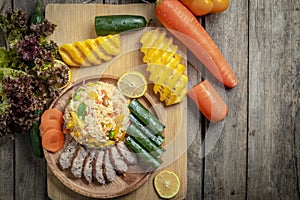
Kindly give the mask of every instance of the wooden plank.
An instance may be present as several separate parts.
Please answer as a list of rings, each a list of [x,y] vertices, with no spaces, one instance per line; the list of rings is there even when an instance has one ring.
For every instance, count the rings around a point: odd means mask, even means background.
[[[5,199],[10,200],[14,198],[14,140],[4,136],[5,137],[0,137],[0,144],[1,148],[0,149],[0,161],[1,159],[0,166],[0,186],[1,184],[0,193],[0,199]]]
[[[30,141],[29,134],[16,134],[15,153],[15,195],[15,199],[44,199],[47,197],[46,190],[46,166],[45,159],[40,159],[35,156],[32,152]]]
[[[30,13],[34,11],[37,0],[33,1],[29,1],[17,0],[11,0],[13,5],[14,10],[15,9],[19,9],[22,10],[26,12],[29,17]]]
[[[203,142],[205,131],[205,117],[201,113],[193,101],[188,97],[188,125],[187,123],[188,131],[188,147],[187,151],[188,161],[188,186],[187,199],[202,199],[203,195],[203,188],[204,178],[203,174],[204,170],[204,158],[202,154],[201,148],[204,147]],[[191,88],[195,85],[203,80],[204,71],[203,73],[204,65],[198,61],[196,57],[188,50],[188,68],[189,88]],[[198,20],[201,24],[204,18],[198,17]]]
[[[70,4],[66,6],[59,4],[50,4],[46,9],[46,17],[58,25],[57,30],[50,38],[57,42],[59,45],[72,42],[96,37],[93,28],[93,20],[95,15],[116,14],[131,14],[144,15],[146,19],[152,19],[156,21],[153,10],[153,5],[139,4],[122,5],[116,6],[95,4],[91,5],[78,5]],[[165,145],[166,151],[161,158],[164,160],[163,168],[173,171],[179,175],[181,182],[181,188],[179,193],[176,198],[181,199],[185,198],[187,187],[187,177],[186,173],[187,169],[186,160],[186,130],[187,132],[186,119],[187,115],[186,100],[181,103],[170,107],[164,107],[161,112],[163,120],[166,124],[165,135],[166,136]],[[72,68],[72,73],[77,79],[76,74],[85,76],[101,74],[101,70],[110,75],[119,76],[131,69],[138,69],[142,64],[142,56],[138,50],[140,44],[138,39],[141,35],[141,31],[121,35],[121,42],[122,50],[116,59],[102,65],[88,68]],[[158,197],[154,190],[153,183],[153,178],[159,172],[155,171],[151,176],[149,180],[140,188],[129,194],[124,197],[126,199],[157,199]],[[60,198],[62,194],[54,188],[48,187],[49,196],[52,198]],[[155,102],[155,106],[163,106],[154,98]],[[68,196],[70,192],[66,191],[65,198],[73,198]],[[78,31],[74,32],[72,27],[76,27]],[[48,182],[50,186],[55,185]]]
[[[6,11],[12,7],[11,1],[1,1],[0,6],[0,12],[1,14],[5,14]],[[4,46],[6,45],[4,37],[1,28],[0,30],[0,46]]]
[[[292,0],[286,1],[282,0],[278,1],[255,1],[250,2],[249,37],[249,131],[248,189],[248,199],[299,199],[298,170],[296,160],[299,160],[299,143],[295,143],[296,132],[294,126],[300,122],[295,120],[296,112],[299,105],[299,65],[300,57],[299,53],[300,21],[300,17],[299,12],[300,2]]]
[[[7,136],[2,136],[4,137],[0,137],[0,161],[1,159],[0,166],[0,199],[4,199],[11,200],[14,198],[14,140]],[[6,11],[12,7],[11,2],[12,1],[1,1],[0,6],[0,10],[1,14],[5,14]],[[2,31],[0,29],[0,45],[1,47],[6,46],[6,45]]]
[[[300,123],[295,123],[294,131],[295,139],[294,143],[295,147],[295,157],[296,163],[295,169],[296,167],[296,171],[297,181],[300,177],[300,159],[300,133]],[[295,119],[295,122],[299,122],[300,120],[300,110],[299,101],[298,103],[298,108]],[[298,189],[297,190],[299,195],[300,191],[300,182],[298,180]],[[298,87],[299,89],[299,86]]]
[[[211,81],[214,86],[224,98],[228,106],[229,112],[227,118],[223,121],[216,124],[208,123],[205,138],[205,161],[204,184],[204,199],[242,199],[246,198],[246,173],[247,151],[247,103],[248,45],[248,5],[247,1],[231,1],[230,7],[224,12],[216,14],[212,14],[205,17],[205,28],[211,36],[232,68],[238,80],[238,85],[232,89],[224,89],[223,86],[214,80],[209,72],[206,73],[205,78]]]
[[[202,175],[204,167],[203,162],[204,160],[200,153],[200,149],[202,144],[203,138],[203,134],[202,127],[204,127],[203,122],[204,121],[199,111],[194,102],[192,102],[188,97],[188,112],[189,112],[187,121],[188,133],[188,138],[187,142],[188,150],[187,148],[188,164],[188,186],[188,190],[186,199],[201,199],[203,193],[202,189],[202,185],[204,180]],[[190,52],[188,55],[188,63],[189,63],[188,67],[189,87],[191,88],[202,80],[201,74],[202,74],[197,65],[201,65]]]
[[[124,4],[137,3],[141,3],[141,0],[104,0],[104,3],[107,4]],[[93,3],[93,2],[94,1],[90,2]]]

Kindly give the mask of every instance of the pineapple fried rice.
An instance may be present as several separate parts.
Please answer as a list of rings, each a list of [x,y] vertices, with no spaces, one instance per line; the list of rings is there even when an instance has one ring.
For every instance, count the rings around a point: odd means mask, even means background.
[[[65,110],[64,116],[65,124],[65,128],[69,129],[71,135],[77,142],[90,148],[96,148],[103,147],[112,142],[122,140],[125,135],[127,128],[129,125],[129,116],[128,101],[113,84],[97,81],[99,82],[89,82],[79,87],[71,97]]]

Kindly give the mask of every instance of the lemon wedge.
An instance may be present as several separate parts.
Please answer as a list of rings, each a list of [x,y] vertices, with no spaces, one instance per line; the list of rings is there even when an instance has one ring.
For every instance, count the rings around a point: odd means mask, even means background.
[[[163,170],[154,177],[154,187],[156,191],[161,198],[170,199],[174,197],[178,194],[180,187],[180,181],[178,176],[174,172],[166,170]]]
[[[118,79],[117,86],[118,88],[123,95],[130,98],[137,98],[143,96],[147,90],[148,86],[147,87],[147,82],[145,76],[141,73],[137,71],[130,71],[125,73]]]

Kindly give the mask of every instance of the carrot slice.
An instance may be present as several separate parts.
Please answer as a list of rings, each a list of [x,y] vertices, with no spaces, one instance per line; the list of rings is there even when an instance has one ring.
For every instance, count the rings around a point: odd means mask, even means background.
[[[64,128],[63,131],[64,134],[70,134],[70,129],[66,128]]]
[[[56,152],[63,148],[64,146],[65,138],[63,133],[62,130],[51,129],[43,133],[42,138],[42,144],[43,148],[47,150],[48,151],[52,152]]]
[[[51,129],[53,129],[62,130],[63,118],[63,113],[59,110],[54,108],[52,109],[48,109],[44,111],[41,117],[40,127],[41,135],[45,132]]]
[[[59,110],[55,108],[51,108],[53,109],[48,109],[44,111],[41,117],[41,121],[43,121],[47,122],[49,120],[55,120],[59,122],[61,125],[63,122],[63,115],[62,111]]]
[[[213,40],[210,36],[202,26],[194,15],[178,0],[157,0],[155,8],[155,12],[157,17],[162,24],[174,35],[197,57],[199,61],[203,63],[211,73],[215,77],[228,88],[232,88],[237,85],[237,80],[234,74],[229,65],[223,56],[221,52]]]
[[[187,95],[191,98],[203,115],[209,120],[216,123],[224,119],[228,114],[228,108],[224,100],[223,99],[211,84],[206,80],[202,82],[201,82],[193,87],[192,89],[188,91]]]
[[[52,129],[61,130],[62,130],[62,124],[59,122],[55,120],[51,120],[43,121],[41,120],[40,126],[40,130],[41,136],[47,131]]]

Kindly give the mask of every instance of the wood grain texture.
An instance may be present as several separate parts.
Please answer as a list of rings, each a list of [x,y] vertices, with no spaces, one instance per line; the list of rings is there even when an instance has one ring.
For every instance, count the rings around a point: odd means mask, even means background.
[[[295,141],[294,139],[295,151],[295,156],[294,158],[295,162],[296,174],[298,181],[298,183],[297,188],[298,186],[297,192],[299,195],[300,191],[300,184],[299,180],[300,176],[300,170],[299,172],[300,166],[300,144],[299,146],[300,142],[300,123],[299,123],[295,123],[294,125]],[[298,104],[298,107],[295,120],[297,122],[297,121],[299,122],[300,120],[300,107]]]
[[[299,52],[300,8],[299,1],[295,0],[263,1],[255,0],[251,1],[230,1],[230,8],[225,12],[218,14],[211,14],[202,18],[205,26],[230,63],[239,81],[239,85],[235,88],[225,92],[227,102],[229,106],[229,116],[225,119],[226,123],[221,129],[221,136],[210,151],[198,152],[203,142],[202,134],[209,129],[209,123],[201,118],[192,102],[188,101],[188,184],[187,199],[299,199],[300,189],[300,129],[299,122],[300,118],[299,97],[300,64]],[[47,195],[47,187],[57,188],[58,191],[52,199],[67,200],[79,199],[84,200],[94,200],[91,198],[85,197],[66,188],[48,169],[45,173],[46,164],[44,159],[38,160],[32,156],[28,139],[24,136],[20,136],[14,141],[7,141],[3,138],[0,139],[0,199],[50,199]],[[18,8],[28,11],[33,11],[36,0],[0,0],[0,6],[5,3],[5,8]],[[202,76],[211,79],[209,72],[202,74],[203,70],[197,69],[202,64],[196,63],[195,68],[189,67],[189,75],[191,86],[202,80]],[[95,0],[91,3],[119,4],[138,3],[139,0]],[[142,199],[149,199],[147,194],[153,192],[153,187],[135,191],[133,195]],[[43,8],[50,3],[80,3],[82,0],[43,0]],[[209,153],[202,160],[202,153]],[[0,45],[4,44],[0,35]],[[218,83],[212,83],[219,89]]]
[[[1,187],[0,192],[0,200],[5,199],[9,200],[14,198],[14,147],[14,141],[6,137],[1,137],[0,140],[0,161],[1,159],[0,166],[0,183]]]
[[[213,86],[217,89],[228,105],[229,112],[225,120],[220,123],[215,124],[211,123],[207,123],[207,129],[205,135],[205,156],[204,187],[204,199],[242,199],[246,197],[247,145],[247,91],[248,59],[248,23],[247,14],[248,6],[247,1],[231,1],[230,7],[225,12],[209,15],[205,17],[205,28],[211,36],[228,62],[237,78],[238,84],[234,89],[226,89],[212,78],[210,73],[206,71],[205,78],[211,81]]]
[[[30,141],[29,134],[17,134],[15,142],[15,188],[14,195],[16,199],[37,199],[41,198],[45,199],[47,197],[46,190],[46,178],[44,175],[46,172],[46,163],[44,159],[40,159],[35,156],[32,151]]]
[[[6,12],[7,11],[12,8],[12,2],[10,1],[6,1],[2,0],[0,3],[0,12],[1,14],[5,14]],[[3,45],[5,45],[3,34],[1,29],[0,31],[0,43],[1,47]]]
[[[203,195],[203,187],[204,179],[203,175],[204,171],[204,156],[200,154],[202,154],[201,148],[203,148],[203,141],[205,130],[204,131],[205,126],[204,121],[205,123],[205,117],[201,114],[199,110],[193,101],[188,97],[188,121],[187,125],[188,129],[188,148],[187,152],[189,160],[193,160],[193,162],[188,161],[188,188],[194,188],[192,189],[188,189],[187,195],[186,199],[202,199]],[[189,88],[191,88],[199,82],[203,81],[204,69],[204,65],[198,61],[196,57],[190,52],[188,50],[188,68]],[[198,20],[201,23],[204,19],[199,17]]]
[[[187,142],[188,148],[187,152],[189,160],[193,160],[193,162],[188,162],[188,188],[195,188],[192,190],[190,189],[188,190],[186,199],[201,199],[203,193],[202,188],[203,182],[204,180],[202,175],[204,168],[203,162],[204,160],[202,156],[200,150],[202,145],[203,139],[203,131],[202,127],[204,127],[203,122],[203,117],[199,111],[195,104],[192,100],[188,98],[188,110],[189,112],[187,121],[188,133],[188,138]],[[188,67],[189,89],[201,81],[202,81],[202,74],[197,65],[201,65],[190,52],[188,55]]]
[[[143,15],[147,20],[152,19],[157,22],[153,10],[153,5],[148,4],[112,5],[99,4],[83,5],[67,4],[69,5],[55,4],[49,4],[46,9],[46,17],[51,21],[58,25],[57,30],[49,39],[53,39],[59,45],[72,42],[96,37],[93,26],[94,16],[112,14],[130,14]],[[149,88],[149,92],[154,100],[154,105],[162,117],[161,119],[166,126],[164,147],[167,151],[161,156],[164,162],[159,170],[165,169],[173,171],[180,177],[181,183],[181,187],[176,199],[182,199],[186,196],[187,188],[187,156],[186,152],[187,128],[186,122],[187,112],[186,100],[179,104],[164,108]],[[121,34],[121,51],[117,57],[111,61],[100,65],[86,68],[72,68],[73,81],[86,77],[99,74],[104,74],[113,75],[118,77],[128,70],[145,70],[145,66],[142,61],[142,54],[138,51],[141,45],[139,40],[143,32],[150,29],[143,29],[143,30],[132,32],[128,34]],[[153,177],[159,171],[155,171],[147,181],[139,189],[123,197],[126,199],[157,199],[158,197],[154,190],[153,183]],[[53,188],[48,187],[48,192],[49,196],[54,199],[58,191]],[[178,49],[185,54],[186,49],[181,47]],[[70,192],[66,192],[65,198],[72,198],[67,196]],[[182,53],[182,58],[186,61],[186,57]],[[48,179],[48,186],[52,185]],[[89,195],[88,193],[80,193],[82,194]],[[76,26],[76,32],[73,31]]]
[[[299,122],[295,120],[296,113],[299,106],[299,61],[300,17],[299,13],[300,1],[288,1],[251,1],[250,7],[249,30],[249,116],[249,132],[248,189],[248,198],[253,199],[299,199],[299,180],[297,175],[299,171],[296,161],[300,159],[296,152],[299,145],[295,140],[296,134],[294,127]]]
[[[8,137],[1,137],[0,140],[0,193],[0,200],[5,199],[10,200],[14,199],[14,165],[14,140]],[[0,13],[3,14],[9,9],[12,7],[11,2],[9,1],[1,1],[0,4]],[[6,43],[2,32],[0,29],[0,46],[6,46]]]

